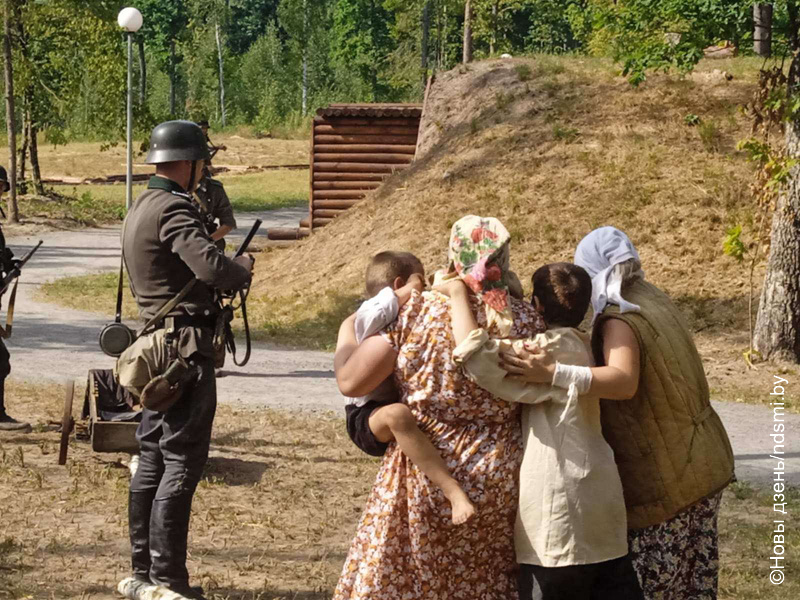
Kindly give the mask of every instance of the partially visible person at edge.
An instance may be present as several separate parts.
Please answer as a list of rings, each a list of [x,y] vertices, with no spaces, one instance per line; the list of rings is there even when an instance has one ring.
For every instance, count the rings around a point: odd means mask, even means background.
[[[341,392],[352,397],[365,395],[393,372],[403,401],[408,407],[476,508],[475,516],[454,530],[450,504],[443,493],[393,443],[389,444],[332,599],[337,600],[396,600],[409,597],[418,600],[514,600],[518,598],[513,536],[517,505],[522,447],[519,406],[499,399],[476,385],[453,362],[454,342],[450,322],[448,298],[438,292],[413,293],[394,322],[378,335],[366,338],[336,375]],[[449,247],[450,271],[465,280],[473,292],[469,299],[480,325],[500,337],[527,338],[545,330],[543,320],[531,305],[510,296],[509,233],[497,219],[468,216],[453,224]]]
[[[221,181],[211,178],[211,160],[219,150],[227,150],[225,145],[217,146],[211,142],[208,134],[209,128],[209,123],[207,119],[202,119],[196,123],[203,132],[210,155],[203,169],[203,175],[194,194],[196,200],[211,238],[220,249],[224,251],[225,245],[224,236],[236,229],[237,225],[229,198]]]
[[[196,368],[198,373],[176,403],[164,413],[144,409],[136,436],[140,446],[139,467],[131,482],[129,498],[129,520],[133,577],[137,585],[127,585],[128,597],[136,599],[153,584],[171,590],[178,598],[203,599],[202,589],[190,587],[186,564],[188,530],[193,496],[207,458],[217,399],[212,341],[217,307],[214,301],[215,288],[237,290],[247,285],[251,278],[253,259],[249,255],[230,260],[210,240],[191,195],[201,175],[204,162],[209,156],[204,136],[197,124],[187,121],[169,121],[156,126],[152,132],[147,163],[156,165],[156,172],[127,215],[123,228],[122,248],[131,288],[142,318],[150,319],[191,280],[198,280],[190,292],[167,316],[174,319],[178,354]]]
[[[0,338],[0,431],[12,431],[20,433],[26,433],[31,431],[30,424],[16,420],[7,413],[5,405],[5,381],[11,371],[10,356],[1,336]],[[7,248],[4,235],[0,227],[0,277],[4,277],[16,267],[16,261],[13,257],[13,252]],[[10,186],[6,169],[0,165],[0,201],[4,192],[9,191]]]
[[[734,480],[734,458],[725,428],[710,404],[709,391],[702,363],[682,314],[664,293],[645,280],[637,250],[621,230],[604,226],[588,234],[577,247],[574,262],[592,275],[594,312],[592,346],[597,367],[581,367],[591,379],[590,394],[600,396],[603,433],[613,449],[623,485],[627,511],[629,547],[647,600],[714,600],[717,596],[719,558],[717,523],[723,489]],[[558,365],[547,353],[522,351],[502,355],[505,370],[520,379],[533,382],[551,382]]]

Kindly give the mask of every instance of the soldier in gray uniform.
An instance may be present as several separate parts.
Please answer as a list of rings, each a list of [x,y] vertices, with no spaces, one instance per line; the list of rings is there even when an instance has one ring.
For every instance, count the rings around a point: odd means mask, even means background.
[[[195,285],[164,321],[175,327],[179,355],[195,367],[197,373],[176,403],[164,413],[144,409],[137,433],[140,450],[139,467],[131,482],[129,498],[129,520],[133,577],[143,585],[158,584],[190,599],[203,599],[202,590],[190,587],[186,565],[188,529],[193,495],[207,459],[217,399],[212,341],[217,309],[215,289],[238,290],[250,283],[253,260],[249,255],[230,260],[210,240],[198,209],[191,198],[209,154],[202,131],[195,123],[188,121],[169,121],[156,126],[153,130],[146,162],[156,165],[156,173],[130,210],[123,227],[122,248],[131,288],[142,318],[150,319],[191,280],[198,279]],[[136,589],[128,597],[139,598]]]
[[[229,198],[221,182],[211,177],[208,168],[205,168],[199,184],[195,192],[196,200],[211,239],[215,242],[220,249],[224,250],[225,246],[224,237],[230,232],[236,229],[237,225]]]
[[[6,413],[4,392],[5,380],[11,371],[10,360],[10,355],[1,337],[0,339],[0,431],[29,432],[31,428],[30,424],[18,421]],[[2,230],[0,228],[0,278],[4,276],[17,266],[11,250],[7,248]],[[10,189],[6,168],[0,166],[0,197]]]

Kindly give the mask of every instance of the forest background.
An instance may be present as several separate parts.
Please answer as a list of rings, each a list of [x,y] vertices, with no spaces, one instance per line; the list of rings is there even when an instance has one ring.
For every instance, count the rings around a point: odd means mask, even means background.
[[[19,152],[30,152],[32,134],[42,133],[47,144],[81,140],[119,141],[124,137],[125,37],[115,22],[118,11],[128,3],[141,10],[145,23],[135,38],[136,139],[144,143],[153,125],[169,118],[210,119],[213,128],[249,126],[255,135],[304,137],[313,111],[331,102],[419,102],[429,73],[451,69],[465,58],[467,45],[475,59],[510,53],[582,53],[622,58],[627,71],[642,76],[647,69],[666,67],[690,68],[699,58],[698,47],[709,41],[727,40],[745,55],[752,49],[753,3],[742,0],[682,0],[613,2],[608,0],[435,0],[138,0],[127,3],[105,0],[5,0],[8,37],[13,58],[15,117],[23,137]],[[774,53],[785,51],[786,4],[777,3],[774,18]],[[679,32],[679,43],[665,44],[663,31]]]

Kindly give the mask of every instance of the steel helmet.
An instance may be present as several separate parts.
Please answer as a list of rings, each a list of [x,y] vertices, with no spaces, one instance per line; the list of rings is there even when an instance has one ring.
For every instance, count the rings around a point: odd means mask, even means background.
[[[3,191],[10,191],[10,184],[8,180],[8,175],[6,169],[0,165],[0,185],[2,185]]]
[[[161,123],[154,128],[151,134],[149,151],[145,160],[146,164],[157,164],[169,162],[186,160],[191,161],[211,159],[205,136],[200,128],[196,123],[186,120],[174,120]]]

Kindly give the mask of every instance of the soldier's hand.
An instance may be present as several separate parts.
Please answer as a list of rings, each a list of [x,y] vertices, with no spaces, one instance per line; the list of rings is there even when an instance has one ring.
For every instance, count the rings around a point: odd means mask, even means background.
[[[235,258],[233,261],[248,269],[252,273],[255,260],[252,254],[247,253]]]

